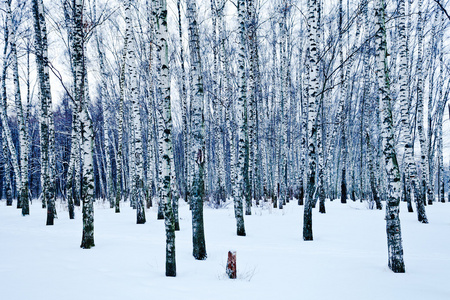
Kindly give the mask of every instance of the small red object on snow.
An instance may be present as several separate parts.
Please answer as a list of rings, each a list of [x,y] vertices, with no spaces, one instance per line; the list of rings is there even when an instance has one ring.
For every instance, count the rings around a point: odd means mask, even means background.
[[[227,263],[226,272],[230,279],[236,279],[236,251],[229,251],[228,254],[228,258]]]

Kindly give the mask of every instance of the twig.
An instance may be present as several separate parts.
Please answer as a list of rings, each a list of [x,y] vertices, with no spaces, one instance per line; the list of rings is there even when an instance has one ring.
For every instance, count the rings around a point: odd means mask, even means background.
[[[439,1],[440,0],[434,0],[438,5],[440,8],[445,14],[450,21],[450,16],[447,11]]]

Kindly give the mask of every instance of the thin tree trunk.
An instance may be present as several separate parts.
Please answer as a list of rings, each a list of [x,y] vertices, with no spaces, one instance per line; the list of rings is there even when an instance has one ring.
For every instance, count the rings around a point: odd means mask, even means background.
[[[125,188],[124,164],[124,160],[123,153],[124,149],[123,145],[124,127],[124,120],[125,82],[126,60],[128,44],[128,35],[125,34],[124,38],[123,57],[122,65],[120,66],[119,81],[119,100],[118,133],[118,151],[116,160],[117,170],[117,176],[115,202],[115,213],[120,213],[120,202],[122,201],[124,186]]]
[[[280,176],[279,180],[280,184],[280,196],[278,209],[282,209],[286,202],[287,194],[287,172],[288,174],[287,165],[288,164],[287,157],[288,138],[287,134],[288,128],[288,118],[287,114],[288,110],[288,76],[289,72],[288,68],[287,45],[287,27],[286,29],[288,3],[284,0],[281,7],[282,11],[282,16],[279,23],[281,37],[280,46],[280,55],[281,59],[280,64],[281,86],[280,105],[281,128],[279,145],[280,149]]]
[[[179,41],[180,45],[180,62],[182,74],[181,75],[181,90],[180,97],[181,97],[183,136],[183,163],[184,161],[183,170],[183,175],[184,183],[182,187],[183,189],[185,200],[187,203],[188,199],[188,189],[189,185],[188,174],[189,161],[188,138],[188,115],[187,98],[186,77],[186,73],[184,61],[185,61],[184,53],[183,38],[182,26],[181,15],[181,0],[177,0],[178,20]]]
[[[18,204],[22,209],[22,216],[29,215],[28,177],[28,138],[26,122],[24,115],[21,98],[19,76],[19,72],[17,52],[15,33],[16,29],[13,25],[12,21],[11,4],[10,0],[6,0],[7,4],[7,24],[9,36],[8,38],[12,57],[12,65],[15,96],[15,103],[19,126],[19,136],[20,170],[21,174],[16,174],[16,176],[20,176],[19,180],[21,181],[19,187],[20,187],[18,200]]]
[[[111,138],[110,134],[111,128],[110,129],[111,119],[111,108],[108,102],[109,101],[109,97],[107,81],[108,74],[105,63],[104,51],[102,43],[103,39],[99,33],[98,27],[95,31],[95,39],[98,57],[98,61],[101,74],[100,85],[100,98],[103,115],[103,146],[105,154],[106,172],[106,196],[111,208],[115,206],[114,196],[115,194],[113,182],[113,178],[111,158],[110,153],[111,149],[110,142]]]
[[[1,132],[2,136],[2,146],[4,161],[4,170],[5,174],[4,179],[5,179],[4,186],[6,201],[6,205],[8,206],[12,206],[13,202],[12,192],[11,185],[11,172],[10,165],[7,154],[9,150],[8,147],[7,142],[4,137],[5,135],[4,127],[3,125]],[[2,126],[3,122],[2,120]]]
[[[18,161],[18,153],[14,143],[13,138],[10,127],[8,122],[7,111],[7,98],[6,83],[7,63],[7,59],[5,58],[3,66],[2,75],[2,102],[0,112],[0,116],[2,125],[2,129],[4,142],[4,150],[5,156],[9,151],[10,155],[11,164],[13,168],[14,178],[15,185],[20,192],[21,188],[21,174],[20,167]],[[8,164],[7,175],[8,179],[10,179],[10,174],[9,163],[7,162],[5,163]],[[18,202],[18,208],[20,208],[20,196]],[[5,51],[6,53],[7,42],[5,45]],[[6,185],[11,186],[12,182]],[[12,197],[11,199],[11,206],[12,204]],[[12,189],[10,193],[12,195]]]
[[[251,211],[252,201],[255,197],[255,192],[256,162],[255,158],[257,154],[255,153],[256,141],[256,123],[257,85],[256,79],[257,71],[257,43],[256,39],[257,35],[256,33],[257,27],[256,8],[253,0],[247,0],[247,16],[248,30],[247,34],[248,38],[249,58],[250,69],[248,76],[249,99],[248,100],[248,176],[248,180],[246,196],[246,208],[245,215],[251,215]]]
[[[237,235],[241,236],[245,236],[245,229],[243,219],[243,202],[246,198],[246,192],[248,191],[246,187],[248,176],[246,165],[246,153],[248,145],[246,142],[248,141],[247,122],[247,113],[246,108],[247,104],[245,74],[245,44],[245,3],[243,0],[239,0],[238,5],[239,42],[238,49],[238,62],[239,94],[237,102],[237,110],[236,115],[238,127],[238,156],[236,169],[237,175],[237,193],[234,200],[235,212],[235,216],[237,221],[238,229]]]
[[[417,129],[419,137],[420,149],[420,158],[421,156],[420,164],[422,172],[421,189],[423,194],[420,198],[425,199],[425,192],[428,198],[428,204],[433,204],[433,194],[431,186],[429,159],[429,149],[426,134],[425,136],[424,119],[424,110],[423,93],[424,89],[423,76],[423,36],[422,12],[421,8],[422,0],[419,0],[419,12],[418,17],[419,17],[417,30],[418,38],[417,70]],[[434,34],[432,34],[432,39],[434,39]],[[430,90],[433,90],[431,85]],[[432,81],[432,77],[431,79],[430,84]]]

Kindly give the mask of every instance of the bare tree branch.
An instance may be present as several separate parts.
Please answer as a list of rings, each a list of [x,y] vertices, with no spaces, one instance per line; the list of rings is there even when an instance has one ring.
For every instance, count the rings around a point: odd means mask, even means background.
[[[450,16],[448,12],[447,11],[439,1],[440,0],[434,0],[438,5],[440,8],[445,14],[450,21]]]

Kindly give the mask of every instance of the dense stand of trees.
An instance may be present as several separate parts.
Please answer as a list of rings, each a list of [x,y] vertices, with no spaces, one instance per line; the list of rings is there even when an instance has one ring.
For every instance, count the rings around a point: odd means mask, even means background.
[[[15,199],[24,216],[30,214],[29,203],[38,199],[47,210],[47,225],[53,225],[56,217],[56,200],[67,205],[70,219],[75,218],[75,206],[83,206],[83,229],[82,248],[94,247],[94,201],[107,201],[117,214],[127,202],[136,210],[136,224],[146,223],[145,209],[158,205],[158,219],[164,219],[167,239],[166,276],[175,276],[175,232],[180,229],[178,218],[178,199],[188,202],[192,211],[193,257],[201,260],[207,257],[203,217],[204,204],[219,208],[228,200],[233,200],[237,235],[246,236],[244,216],[252,213],[252,206],[266,203],[280,209],[293,200],[304,207],[303,240],[313,240],[312,210],[319,202],[319,212],[326,213],[325,200],[366,201],[370,208],[382,209],[385,205],[390,268],[395,272],[405,272],[399,214],[399,201],[406,201],[409,212],[416,210],[419,222],[428,223],[425,206],[444,201],[450,178],[444,164],[444,119],[450,86],[446,43],[446,30],[450,20],[444,3],[435,0],[423,1],[348,0],[324,1],[193,0],[103,1],[61,0],[57,2],[6,0],[2,4],[3,61],[1,67],[0,195],[9,207]]]

